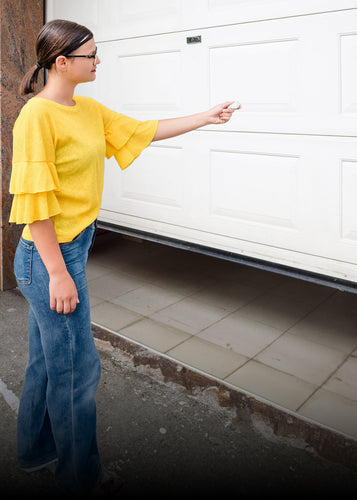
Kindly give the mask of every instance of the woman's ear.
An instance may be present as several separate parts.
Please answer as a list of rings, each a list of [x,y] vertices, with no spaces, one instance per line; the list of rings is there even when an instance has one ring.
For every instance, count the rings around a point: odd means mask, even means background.
[[[67,70],[67,59],[66,57],[61,55],[56,58],[55,65],[57,70],[61,72],[66,72]]]

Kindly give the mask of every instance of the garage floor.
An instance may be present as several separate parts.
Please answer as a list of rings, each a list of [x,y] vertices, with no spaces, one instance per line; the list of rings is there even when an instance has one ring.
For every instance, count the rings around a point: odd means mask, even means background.
[[[237,387],[357,439],[357,295],[241,265],[150,242],[124,238],[120,235],[108,232],[99,234],[88,262],[87,273],[91,303],[92,321],[131,340]]]

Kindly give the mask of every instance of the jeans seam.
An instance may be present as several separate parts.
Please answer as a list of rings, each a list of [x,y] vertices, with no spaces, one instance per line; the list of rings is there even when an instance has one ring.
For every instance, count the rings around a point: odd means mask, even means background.
[[[29,252],[29,268],[28,279],[22,278],[24,279],[18,278],[17,277],[17,281],[19,285],[30,285],[32,281],[32,271],[33,251],[33,247],[34,246],[25,244],[20,240],[20,241],[22,248]]]
[[[75,441],[75,430],[74,407],[74,376],[73,353],[73,338],[72,331],[70,326],[69,319],[65,315],[65,320],[69,337],[70,356],[71,368],[71,416],[72,438],[72,448]],[[77,474],[76,461],[74,450],[71,452],[72,457],[72,461],[73,469],[76,481],[79,483]]]

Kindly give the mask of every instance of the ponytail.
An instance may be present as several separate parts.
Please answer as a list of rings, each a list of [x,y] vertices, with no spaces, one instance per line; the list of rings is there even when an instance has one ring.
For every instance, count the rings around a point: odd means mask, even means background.
[[[45,24],[42,28],[37,37],[35,45],[35,55],[38,62],[33,66],[29,70],[25,75],[20,85],[19,90],[20,95],[23,95],[35,92],[39,71],[43,68],[50,70],[57,57],[61,55],[68,55],[89,40],[93,38],[93,33],[86,27],[67,20],[52,20]]]
[[[35,92],[39,73],[42,67],[38,62],[37,64],[31,67],[29,71],[25,74],[24,78],[23,78],[18,91],[20,95],[24,95]]]

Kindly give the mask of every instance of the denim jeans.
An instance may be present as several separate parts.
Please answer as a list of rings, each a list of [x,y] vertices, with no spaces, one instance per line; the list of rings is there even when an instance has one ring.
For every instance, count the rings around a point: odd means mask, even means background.
[[[93,223],[69,243],[60,244],[61,251],[68,270],[76,285],[80,302],[72,314],[60,314],[50,309],[49,296],[49,276],[34,243],[20,238],[15,256],[14,269],[18,285],[29,304],[28,330],[29,340],[29,361],[26,369],[24,386],[20,401],[18,420],[18,455],[21,468],[30,470],[52,461],[58,459],[55,475],[56,484],[66,491],[85,491],[91,489],[99,480],[101,469],[96,437],[96,416],[95,393],[100,377],[100,364],[91,329],[89,299],[85,271],[88,255],[94,236],[95,228]]]

